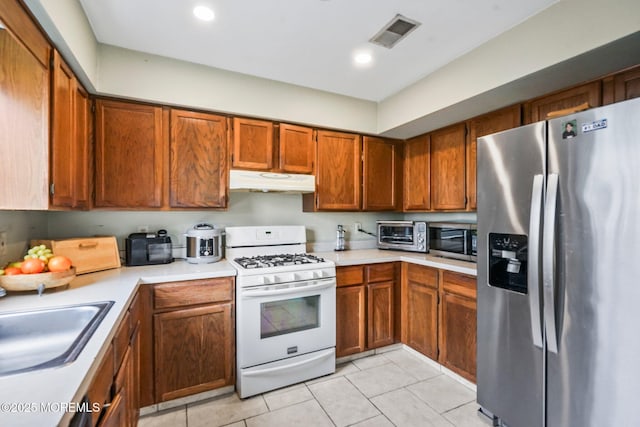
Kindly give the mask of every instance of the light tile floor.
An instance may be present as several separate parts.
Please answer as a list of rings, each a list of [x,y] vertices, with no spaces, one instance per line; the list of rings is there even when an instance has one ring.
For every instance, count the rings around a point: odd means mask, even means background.
[[[321,427],[340,427],[347,426],[370,427],[400,426],[441,427],[487,427],[476,414],[475,392],[436,369],[407,350],[398,349],[338,365],[335,374],[242,400],[234,394],[195,403],[142,417],[139,423],[139,427],[211,427],[218,426],[241,427],[286,427],[290,426]]]

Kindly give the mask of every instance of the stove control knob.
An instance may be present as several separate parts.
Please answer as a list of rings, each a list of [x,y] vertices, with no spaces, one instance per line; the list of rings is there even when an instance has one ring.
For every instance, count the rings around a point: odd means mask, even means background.
[[[266,284],[273,283],[273,278],[270,277],[265,275],[261,277],[261,284]]]

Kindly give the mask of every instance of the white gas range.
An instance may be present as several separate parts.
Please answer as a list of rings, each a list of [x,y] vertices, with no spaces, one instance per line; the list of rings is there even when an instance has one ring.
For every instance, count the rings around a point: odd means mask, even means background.
[[[304,226],[226,227],[226,257],[238,271],[236,281],[237,390],[242,398],[335,372],[335,302],[336,276],[334,263],[306,253],[306,232]]]

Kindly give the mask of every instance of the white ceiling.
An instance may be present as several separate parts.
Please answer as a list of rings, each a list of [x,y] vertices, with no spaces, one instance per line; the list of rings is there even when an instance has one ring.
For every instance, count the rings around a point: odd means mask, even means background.
[[[379,101],[397,92],[499,34],[519,24],[559,0],[253,0],[80,0],[98,41],[102,43],[321,90],[373,101]],[[398,13],[423,24],[390,50],[367,42],[374,35]],[[209,5],[215,12],[215,20],[211,22],[198,21],[192,14],[193,7],[200,4]],[[366,67],[355,67],[351,55],[362,48],[373,53],[373,63]]]

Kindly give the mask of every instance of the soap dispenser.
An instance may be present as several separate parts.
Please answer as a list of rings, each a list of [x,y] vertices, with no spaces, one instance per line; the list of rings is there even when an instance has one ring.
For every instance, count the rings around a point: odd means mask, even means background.
[[[338,224],[336,234],[336,242],[335,251],[344,251],[345,249],[345,231],[343,226]]]

